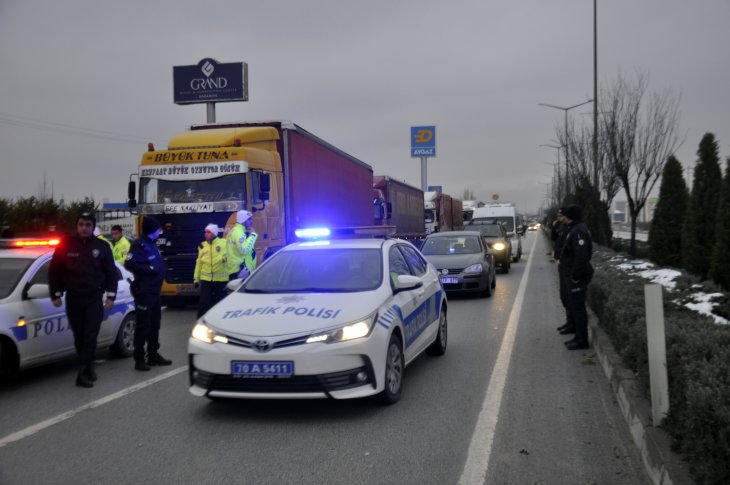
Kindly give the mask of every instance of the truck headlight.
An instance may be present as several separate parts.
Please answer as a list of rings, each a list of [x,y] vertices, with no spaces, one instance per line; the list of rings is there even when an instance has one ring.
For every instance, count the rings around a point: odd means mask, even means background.
[[[492,248],[496,251],[501,251],[505,249],[506,247],[507,246],[503,243],[501,242],[497,242],[493,244]]]
[[[215,342],[224,343],[229,343],[226,337],[222,335],[219,335],[202,320],[199,320],[194,327],[192,333],[192,338],[205,343],[211,344]]]
[[[347,341],[365,337],[369,335],[374,323],[378,318],[372,315],[361,320],[341,327],[320,332],[314,333],[307,339],[306,343],[334,343]]]
[[[483,272],[483,267],[481,263],[477,263],[465,268],[463,272],[466,274],[478,274]]]

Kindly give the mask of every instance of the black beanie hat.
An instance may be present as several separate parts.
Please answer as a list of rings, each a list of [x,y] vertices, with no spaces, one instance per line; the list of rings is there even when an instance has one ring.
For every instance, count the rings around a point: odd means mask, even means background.
[[[96,226],[96,219],[94,215],[90,213],[86,212],[79,214],[76,220],[76,225],[78,225],[79,220],[90,220],[94,229]]]
[[[161,228],[160,223],[156,220],[152,218],[148,217],[144,217],[142,223],[142,231],[143,235],[147,236]]]
[[[561,211],[562,215],[576,222],[580,222],[582,219],[582,212],[580,207],[576,205],[570,205],[563,207]]]

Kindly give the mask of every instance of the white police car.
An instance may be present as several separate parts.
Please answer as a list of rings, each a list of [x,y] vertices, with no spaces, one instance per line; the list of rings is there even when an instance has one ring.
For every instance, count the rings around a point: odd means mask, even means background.
[[[295,243],[280,250],[258,268],[240,288],[211,309],[196,323],[189,341],[189,371],[192,395],[213,398],[291,398],[296,399],[325,398],[346,399],[377,395],[386,403],[395,403],[400,397],[404,380],[404,368],[424,351],[432,355],[444,354],[447,343],[447,300],[434,267],[428,263],[414,246],[402,239],[327,239]]]
[[[65,311],[65,303],[60,307],[54,307],[49,297],[48,270],[55,246],[59,244],[59,239],[0,240],[0,377],[11,377],[20,370],[45,364],[75,354],[73,336]],[[135,323],[134,302],[129,289],[129,281],[134,277],[118,264],[120,278],[115,305],[111,310],[105,310],[105,317],[99,333],[98,347],[109,346],[120,356],[127,357],[133,354],[133,338]]]

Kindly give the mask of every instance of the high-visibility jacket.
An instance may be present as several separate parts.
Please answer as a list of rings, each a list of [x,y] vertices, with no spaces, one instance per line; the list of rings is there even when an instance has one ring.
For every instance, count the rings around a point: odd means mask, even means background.
[[[244,263],[249,272],[253,272],[256,267],[256,254],[254,248],[255,243],[257,239],[257,232],[246,233],[243,225],[237,222],[227,236],[229,273],[231,274],[239,272],[242,263]]]
[[[123,265],[126,259],[126,257],[130,249],[131,245],[129,241],[125,236],[121,236],[119,240],[115,242],[112,242],[112,248],[113,254],[115,261]]]
[[[113,248],[113,244],[101,234],[97,236],[97,238],[107,243],[110,247],[111,248]]]
[[[209,242],[204,240],[199,246],[199,250],[194,273],[194,282],[206,281],[221,282],[228,281],[227,245],[226,240],[217,237]]]

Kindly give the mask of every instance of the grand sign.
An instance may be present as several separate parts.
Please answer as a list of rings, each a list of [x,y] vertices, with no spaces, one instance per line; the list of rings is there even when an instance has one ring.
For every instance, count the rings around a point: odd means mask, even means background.
[[[210,58],[204,58],[197,65],[173,67],[174,94],[174,103],[179,104],[187,104],[221,102],[248,101],[248,95],[247,64],[242,62],[232,63],[219,63],[215,60]]]

